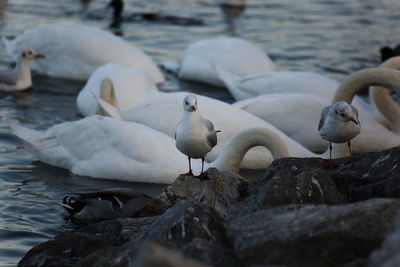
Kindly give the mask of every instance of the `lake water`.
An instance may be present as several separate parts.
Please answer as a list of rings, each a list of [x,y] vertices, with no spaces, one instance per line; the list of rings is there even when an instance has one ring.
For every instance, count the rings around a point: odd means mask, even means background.
[[[146,22],[124,23],[117,29],[113,30],[151,55],[157,62],[178,60],[181,52],[192,42],[214,36],[237,36],[253,41],[266,51],[281,69],[313,71],[341,80],[349,73],[367,67],[377,66],[379,59],[379,48],[384,45],[394,45],[400,42],[400,27],[398,27],[400,2],[396,0],[298,0],[248,0],[245,10],[223,10],[214,4],[213,0],[151,0],[126,1],[125,14],[144,11],[159,12],[180,16],[200,18],[204,20],[204,26],[183,26]],[[84,83],[34,75],[34,89],[15,94],[0,93],[0,266],[14,266],[30,248],[76,226],[64,219],[64,212],[58,203],[67,192],[86,192],[111,187],[129,186],[155,196],[160,190],[160,185],[143,184],[91,179],[74,175],[65,170],[48,166],[37,161],[10,132],[7,120],[18,120],[28,127],[44,129],[60,122],[79,119],[74,99]],[[2,35],[15,35],[38,24],[69,21],[82,23],[106,29],[110,23],[110,13],[105,12],[106,0],[86,1],[66,0],[0,0],[0,30]],[[169,89],[193,91],[228,101],[233,101],[226,91],[197,84],[181,83],[172,78],[163,86]],[[10,69],[12,62],[2,47],[0,51],[0,69]]]

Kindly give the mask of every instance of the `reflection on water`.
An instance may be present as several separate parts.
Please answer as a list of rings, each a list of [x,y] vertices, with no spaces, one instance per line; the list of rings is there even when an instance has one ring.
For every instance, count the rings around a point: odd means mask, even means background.
[[[248,0],[245,9],[221,8],[211,0],[194,0],[190,1],[168,0],[140,1],[126,1],[124,13],[129,14],[137,12],[162,12],[178,16],[201,18],[205,26],[187,26],[140,21],[134,23],[122,22],[117,29],[130,42],[134,43],[148,53],[158,62],[178,60],[181,52],[192,42],[208,37],[234,35],[253,41],[269,53],[281,69],[312,71],[340,80],[347,74],[362,68],[376,66],[379,60],[379,48],[384,45],[393,46],[399,43],[400,30],[398,26],[400,1],[394,0],[375,1],[369,0],[302,0],[298,1],[284,0]],[[45,129],[60,122],[79,119],[74,99],[84,83],[67,80],[36,76],[34,78],[34,89],[14,94],[0,93],[0,266],[14,266],[29,248],[75,226],[63,219],[63,212],[58,203],[67,192],[87,192],[115,186],[129,186],[155,196],[160,190],[160,185],[137,184],[86,178],[74,175],[67,171],[36,162],[34,156],[25,150],[22,143],[12,136],[8,127],[9,121],[16,120],[32,128]],[[8,1],[0,0],[0,27],[2,35],[15,35],[37,24],[69,21],[87,24],[107,29],[112,17],[111,11],[104,9],[109,1],[59,0],[20,0]],[[199,84],[178,81],[170,76],[164,88],[197,92],[230,102],[232,98],[226,91]],[[0,53],[0,69],[9,69],[12,61],[1,48]]]

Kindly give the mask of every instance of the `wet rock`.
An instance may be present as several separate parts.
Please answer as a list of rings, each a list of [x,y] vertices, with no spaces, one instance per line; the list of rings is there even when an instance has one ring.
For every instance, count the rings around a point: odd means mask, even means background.
[[[118,247],[107,248],[96,252],[81,260],[73,266],[78,267],[104,267],[113,266],[126,267],[130,266],[141,267],[204,267],[208,266],[192,259],[186,257],[177,251],[154,242],[148,242],[137,247],[133,246],[132,244],[128,244]]]
[[[237,218],[228,223],[227,233],[234,243],[234,248],[239,258],[245,265],[272,264],[288,266],[336,266],[346,264],[356,266],[368,257],[369,253],[380,245],[387,233],[391,230],[393,220],[400,209],[400,202],[395,200],[381,199],[375,199],[362,202],[336,206],[318,205],[290,205],[259,211],[247,216]]]
[[[348,158],[337,159],[334,161],[337,167],[333,169],[329,168],[326,160],[318,158],[284,158],[274,161],[268,168],[264,177],[256,182],[251,188],[252,194],[256,195],[258,205],[262,208],[273,207],[281,205],[309,203],[314,204],[336,204],[359,201],[379,197],[400,197],[400,147],[396,147],[382,152],[359,154],[354,155],[355,159],[353,163],[348,162]]]
[[[149,224],[153,222],[155,218],[127,218],[123,219],[115,219],[102,222],[74,231],[65,233],[57,236],[53,239],[39,245],[31,249],[21,260],[17,266],[70,266],[82,258],[97,250],[107,247],[121,245],[135,238],[148,228]]]
[[[367,267],[396,267],[400,266],[400,255],[399,251],[400,245],[400,215],[396,220],[394,228],[392,232],[388,234],[381,247],[374,251],[371,255],[368,262]]]
[[[137,245],[150,240],[160,242],[180,251],[186,255],[205,263],[217,266],[238,266],[239,262],[233,253],[230,241],[227,239],[224,226],[224,221],[213,208],[203,204],[182,200],[174,205],[163,214],[157,218],[142,236],[131,242]]]
[[[164,188],[161,194],[142,209],[134,216],[151,216],[160,214],[180,200],[191,200],[198,203],[202,203],[215,209],[224,219],[236,215],[238,211],[235,205],[245,197],[246,198],[248,182],[240,176],[233,173],[221,172],[214,168],[210,168],[205,172],[211,179],[202,181],[199,179],[192,176],[186,176],[182,175],[178,177],[174,183]]]

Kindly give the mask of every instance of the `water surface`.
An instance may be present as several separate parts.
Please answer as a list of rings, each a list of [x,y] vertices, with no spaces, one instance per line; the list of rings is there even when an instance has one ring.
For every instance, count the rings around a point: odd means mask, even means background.
[[[300,70],[317,72],[341,81],[347,74],[363,68],[377,66],[379,58],[378,48],[384,45],[394,45],[399,42],[400,30],[398,26],[400,2],[393,0],[378,1],[374,0],[298,0],[248,0],[248,6],[243,10],[223,10],[214,4],[212,0],[152,0],[127,1],[125,14],[136,12],[160,12],[188,17],[193,16],[204,20],[205,26],[193,26],[171,25],[147,22],[123,23],[120,28],[112,30],[151,55],[157,62],[178,60],[181,52],[192,42],[215,36],[238,36],[253,41],[265,50],[282,70]],[[79,119],[74,99],[84,83],[34,75],[34,89],[15,94],[0,93],[0,266],[14,266],[31,247],[76,226],[64,219],[64,213],[58,203],[67,192],[86,192],[115,186],[129,186],[155,196],[160,190],[160,185],[128,183],[87,178],[74,175],[65,170],[46,165],[37,161],[9,131],[8,120],[17,120],[32,128],[45,129],[60,122]],[[110,23],[110,12],[105,12],[106,0],[87,1],[87,6],[76,0],[18,0],[10,1],[0,0],[0,30],[2,35],[15,35],[38,24],[71,21],[106,29]],[[198,84],[194,85],[171,78],[164,86],[165,89],[186,90],[197,92],[227,101],[233,101],[226,91]],[[12,62],[4,49],[0,49],[0,69],[10,69]]]

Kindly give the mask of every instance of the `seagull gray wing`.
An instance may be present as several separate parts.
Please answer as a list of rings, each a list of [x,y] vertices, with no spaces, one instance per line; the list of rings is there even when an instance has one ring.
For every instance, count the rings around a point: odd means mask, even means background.
[[[207,141],[210,146],[213,147],[217,145],[217,131],[215,131],[214,127],[211,121],[204,119],[203,120],[205,126],[208,130]]]
[[[323,110],[322,108],[320,121],[319,123],[318,128],[319,131],[323,126],[325,121],[326,116],[327,116],[329,111],[332,106],[327,106],[329,107],[325,107]]]

